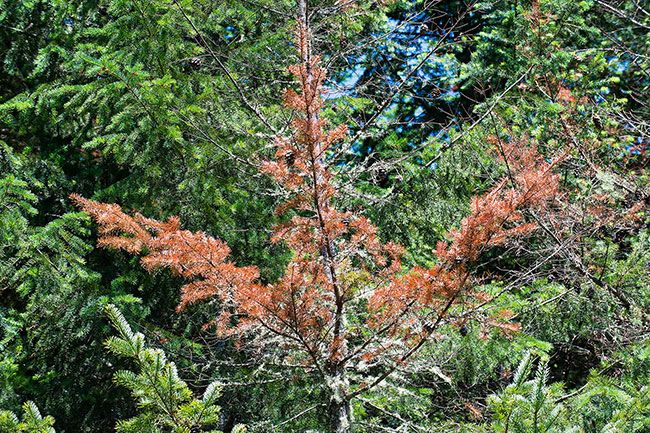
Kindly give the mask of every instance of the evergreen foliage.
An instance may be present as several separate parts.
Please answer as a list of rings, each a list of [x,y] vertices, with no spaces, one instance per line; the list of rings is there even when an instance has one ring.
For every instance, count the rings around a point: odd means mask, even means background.
[[[7,433],[55,433],[53,426],[54,422],[53,418],[49,416],[43,417],[38,408],[33,402],[29,401],[23,404],[22,411],[22,416],[20,420],[14,413],[7,411],[0,411],[0,432]]]
[[[295,57],[302,45],[293,41],[301,0],[70,0],[0,0],[0,432],[50,432],[55,418],[56,431],[65,433],[234,431],[242,423],[252,432],[330,432],[332,389],[356,393],[348,408],[352,431],[358,432],[634,432],[648,432],[650,252],[648,171],[650,56],[650,8],[640,0],[308,0],[306,19],[312,31],[311,49],[320,55],[320,63]],[[305,150],[318,134],[325,144],[317,154],[316,184],[334,242],[318,242],[309,175],[297,189],[290,183],[309,171]],[[320,266],[332,255],[344,291],[345,329],[342,340],[331,340],[329,283]],[[72,206],[70,193],[89,198],[88,203],[119,203],[123,210],[107,213],[127,224],[107,231]],[[253,325],[249,317],[261,318],[319,348],[316,364],[299,343]],[[550,163],[554,176],[530,178],[538,170],[518,170],[510,150],[537,156],[538,168]],[[382,274],[376,247],[403,245],[401,261]],[[542,205],[509,208],[508,199],[525,196],[531,184],[548,196]],[[294,297],[304,309],[291,315],[287,287],[292,266],[306,277]],[[146,270],[138,257],[95,247],[98,241],[144,256]],[[458,295],[439,323],[434,318],[452,291]],[[336,355],[362,347],[354,359],[337,365]],[[389,329],[378,327],[399,310],[408,312]],[[306,77],[294,64],[313,67],[311,83],[295,83]],[[245,291],[231,292],[235,265]],[[338,371],[348,382],[324,380],[344,364]],[[406,363],[398,357],[424,341]],[[324,123],[340,126],[329,141]],[[302,95],[323,94],[305,106]],[[472,282],[458,290],[459,275]],[[302,122],[316,114],[318,127]],[[315,231],[298,230],[302,221]],[[329,367],[322,376],[314,365]]]
[[[560,382],[549,384],[548,359],[540,359],[534,373],[530,379],[534,358],[529,354],[522,360],[510,384],[500,394],[492,396],[488,399],[488,408],[495,416],[487,431],[524,433],[535,432],[641,432],[648,428],[648,413],[650,402],[649,391],[647,381],[650,377],[647,368],[647,345],[635,348],[642,354],[637,359],[633,353],[623,353],[616,356],[634,360],[640,364],[631,370],[624,371],[621,384],[615,384],[607,374],[603,374],[606,368],[592,374],[586,385],[577,392],[566,395]],[[639,372],[638,367],[642,367],[643,371],[640,376],[634,377]]]
[[[219,422],[219,408],[216,403],[220,395],[220,386],[218,382],[212,382],[205,390],[201,399],[194,398],[187,384],[179,378],[175,364],[168,361],[164,353],[158,349],[152,349],[145,346],[144,336],[140,333],[134,333],[125,318],[115,306],[108,304],[106,308],[106,313],[119,336],[110,337],[106,342],[106,347],[113,353],[133,360],[137,367],[137,373],[126,369],[115,373],[116,382],[130,390],[132,395],[137,401],[139,413],[136,417],[118,422],[117,431],[125,433],[149,432],[154,433],[168,431],[178,433],[200,432],[218,433],[213,427]]]

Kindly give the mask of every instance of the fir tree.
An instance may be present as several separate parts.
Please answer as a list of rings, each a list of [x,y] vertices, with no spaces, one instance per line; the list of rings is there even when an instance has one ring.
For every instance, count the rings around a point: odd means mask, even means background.
[[[23,412],[20,420],[14,413],[7,411],[0,411],[0,432],[5,433],[55,433],[54,424],[54,419],[50,416],[43,417],[38,408],[31,400],[23,404]]]
[[[351,400],[381,383],[401,365],[409,361],[443,324],[471,319],[471,314],[456,315],[455,308],[463,305],[478,315],[478,306],[490,301],[483,293],[471,291],[471,266],[485,249],[534,230],[536,224],[523,222],[522,209],[544,209],[558,191],[558,177],[551,172],[557,161],[547,163],[529,146],[515,141],[502,148],[502,157],[511,172],[487,193],[473,200],[471,214],[462,221],[460,229],[449,233],[449,242],[440,242],[436,252],[439,264],[431,268],[414,268],[404,273],[401,266],[402,247],[379,241],[375,226],[366,218],[356,213],[339,211],[333,204],[337,189],[325,156],[331,145],[346,136],[345,126],[326,129],[326,120],[321,117],[322,103],[321,94],[325,72],[312,52],[307,4],[300,1],[296,41],[300,62],[289,69],[298,81],[300,91],[287,90],[284,103],[298,114],[293,123],[293,136],[277,138],[275,159],[263,164],[262,171],[273,176],[291,198],[276,211],[282,214],[292,209],[296,213],[274,230],[273,241],[286,243],[294,255],[280,281],[265,285],[259,283],[257,268],[237,266],[228,260],[229,250],[226,244],[205,234],[181,230],[177,217],[161,223],[138,214],[132,217],[122,212],[119,206],[98,203],[73,195],[74,200],[100,224],[100,245],[136,253],[145,252],[141,263],[148,269],[167,267],[192,281],[183,287],[179,311],[196,302],[216,297],[221,300],[224,309],[214,323],[220,335],[237,335],[245,345],[257,347],[263,355],[281,363],[298,363],[319,376],[329,397],[328,416],[332,432],[348,432],[352,425]],[[507,322],[510,313],[503,311],[487,321],[507,332],[517,330],[516,326]],[[350,372],[379,367],[379,374],[363,377]]]
[[[117,431],[123,433],[160,433],[164,432],[185,433],[218,433],[215,427],[220,421],[217,401],[220,395],[220,386],[218,382],[211,383],[205,390],[201,399],[195,398],[186,383],[180,379],[175,365],[167,360],[165,355],[160,349],[152,349],[145,346],[144,336],[140,333],[134,333],[125,318],[115,306],[108,304],[105,311],[119,336],[110,337],[106,342],[107,348],[113,353],[133,360],[137,367],[137,372],[126,370],[115,373],[115,381],[129,389],[137,403],[139,413],[136,417],[118,422]],[[236,427],[235,432],[243,432],[242,427]]]

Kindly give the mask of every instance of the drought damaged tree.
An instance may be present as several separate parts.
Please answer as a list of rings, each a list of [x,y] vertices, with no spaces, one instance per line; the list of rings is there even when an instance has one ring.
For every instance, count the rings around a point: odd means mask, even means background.
[[[286,200],[275,211],[284,221],[273,229],[271,241],[288,247],[292,255],[280,280],[262,284],[256,266],[239,266],[230,259],[228,244],[203,232],[184,231],[176,216],[160,222],[139,214],[127,215],[118,205],[101,203],[73,194],[72,199],[99,224],[99,245],[142,255],[141,263],[148,271],[164,267],[190,281],[182,287],[179,312],[196,303],[218,298],[216,317],[209,323],[220,336],[236,338],[238,344],[289,373],[297,367],[317,378],[327,396],[326,416],[332,432],[345,433],[352,429],[351,401],[383,383],[399,368],[414,359],[426,342],[441,338],[440,331],[444,325],[464,326],[469,320],[510,333],[519,329],[508,310],[486,313],[492,297],[476,289],[474,264],[485,251],[531,233],[538,225],[526,219],[527,211],[551,211],[558,197],[559,177],[553,171],[563,156],[550,161],[541,157],[532,141],[495,142],[495,151],[508,172],[485,193],[472,199],[469,215],[435,249],[436,265],[406,269],[402,264],[404,248],[397,244],[380,240],[376,226],[361,212],[337,209],[337,171],[328,155],[334,144],[347,138],[346,125],[330,127],[323,115],[323,85],[326,73],[313,49],[307,0],[297,2],[296,46],[299,62],[289,68],[297,83],[297,90],[287,89],[283,104],[295,113],[290,136],[276,136],[274,157],[261,164],[260,171],[274,178]]]

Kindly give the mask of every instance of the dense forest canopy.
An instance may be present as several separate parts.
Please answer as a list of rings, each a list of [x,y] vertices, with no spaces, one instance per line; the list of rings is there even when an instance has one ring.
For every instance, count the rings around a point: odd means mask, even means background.
[[[0,433],[91,432],[360,432],[641,433],[650,431],[650,253],[648,163],[650,140],[650,6],[639,0],[76,0],[0,0]]]

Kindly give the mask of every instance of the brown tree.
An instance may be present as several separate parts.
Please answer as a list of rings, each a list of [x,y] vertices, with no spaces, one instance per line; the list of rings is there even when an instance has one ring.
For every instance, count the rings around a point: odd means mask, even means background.
[[[276,210],[286,216],[286,222],[274,228],[272,242],[283,242],[293,253],[282,278],[270,284],[261,284],[256,267],[239,267],[228,259],[230,251],[225,243],[204,233],[181,230],[177,217],[164,222],[124,213],[118,205],[100,203],[77,196],[72,199],[99,224],[99,245],[142,255],[142,265],[148,270],[165,266],[189,281],[182,289],[179,311],[194,303],[217,297],[222,308],[212,323],[220,335],[231,336],[281,365],[298,366],[318,376],[329,397],[328,417],[332,433],[350,432],[352,419],[351,400],[386,380],[398,367],[410,361],[443,325],[472,319],[481,320],[509,332],[517,329],[505,311],[489,318],[481,316],[481,307],[491,300],[483,293],[472,289],[472,266],[485,250],[531,232],[537,225],[524,222],[524,209],[542,210],[552,202],[558,190],[558,178],[552,172],[555,162],[547,162],[530,146],[517,142],[501,144],[499,155],[508,168],[508,175],[486,193],[472,199],[471,212],[437,249],[438,264],[430,268],[416,267],[404,271],[401,261],[403,247],[379,239],[376,227],[358,212],[336,210],[337,181],[325,158],[332,144],[347,137],[345,125],[331,128],[321,115],[323,104],[321,96],[325,73],[312,49],[306,0],[300,0],[296,40],[300,61],[289,69],[298,82],[298,91],[286,90],[285,105],[296,113],[291,137],[277,136],[275,157],[261,165],[261,171],[273,177],[290,198]],[[360,378],[355,372],[369,370],[380,372]]]

